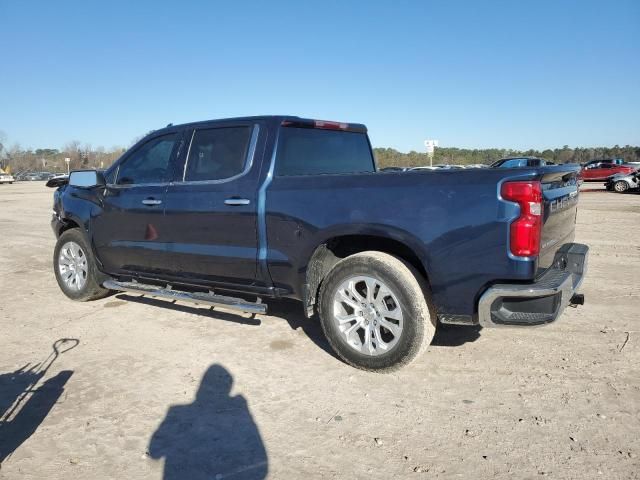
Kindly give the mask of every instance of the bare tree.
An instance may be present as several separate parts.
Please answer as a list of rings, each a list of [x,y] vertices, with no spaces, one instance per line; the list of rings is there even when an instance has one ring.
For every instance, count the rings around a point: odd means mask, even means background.
[[[81,142],[76,140],[72,140],[65,145],[62,149],[62,152],[65,154],[65,158],[70,158],[70,164],[69,166],[71,170],[77,169],[81,169],[82,155]]]

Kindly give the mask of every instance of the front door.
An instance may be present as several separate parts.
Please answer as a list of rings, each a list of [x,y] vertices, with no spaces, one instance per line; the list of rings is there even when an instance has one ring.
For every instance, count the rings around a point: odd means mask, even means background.
[[[168,247],[177,264],[177,271],[183,279],[197,283],[213,283],[219,285],[256,285],[258,245],[257,230],[257,199],[259,164],[254,158],[260,135],[260,125],[249,122],[225,122],[197,128],[191,132],[185,162],[167,191],[165,212],[170,228]]]
[[[181,136],[179,132],[152,137],[131,151],[122,159],[104,191],[102,210],[93,220],[94,243],[98,258],[108,273],[155,273],[171,271],[174,267],[166,248],[165,239],[167,228],[164,212],[166,193],[179,147]]]

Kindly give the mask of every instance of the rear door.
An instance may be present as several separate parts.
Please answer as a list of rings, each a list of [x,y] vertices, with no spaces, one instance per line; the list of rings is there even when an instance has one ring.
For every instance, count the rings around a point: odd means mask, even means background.
[[[256,153],[263,142],[266,131],[258,122],[236,122],[220,122],[195,128],[188,133],[189,139],[186,158],[167,191],[166,202],[166,217],[171,226],[168,240],[170,252],[176,263],[176,274],[188,281],[232,285],[258,285],[256,278],[258,249],[257,226],[257,199],[259,164]]]
[[[102,202],[102,212],[92,219],[93,239],[98,257],[103,264],[106,271],[110,273],[153,273],[170,271],[173,267],[166,248],[166,237],[168,230],[164,215],[166,191],[181,144],[182,133],[174,132],[151,137],[128,153],[119,164],[104,191]]]

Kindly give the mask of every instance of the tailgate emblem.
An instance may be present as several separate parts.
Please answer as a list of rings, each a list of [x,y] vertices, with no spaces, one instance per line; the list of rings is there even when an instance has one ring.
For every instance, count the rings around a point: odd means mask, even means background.
[[[578,200],[577,196],[577,192],[573,192],[568,195],[555,200],[550,203],[550,212],[553,213],[569,208],[576,204]]]

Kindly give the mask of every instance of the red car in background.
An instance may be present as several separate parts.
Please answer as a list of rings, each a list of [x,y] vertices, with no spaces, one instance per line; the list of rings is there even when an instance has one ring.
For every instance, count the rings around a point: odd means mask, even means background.
[[[584,181],[604,181],[610,176],[621,173],[628,174],[635,172],[636,168],[631,166],[622,164],[623,165],[606,162],[591,163],[591,161],[582,168],[580,176]]]

